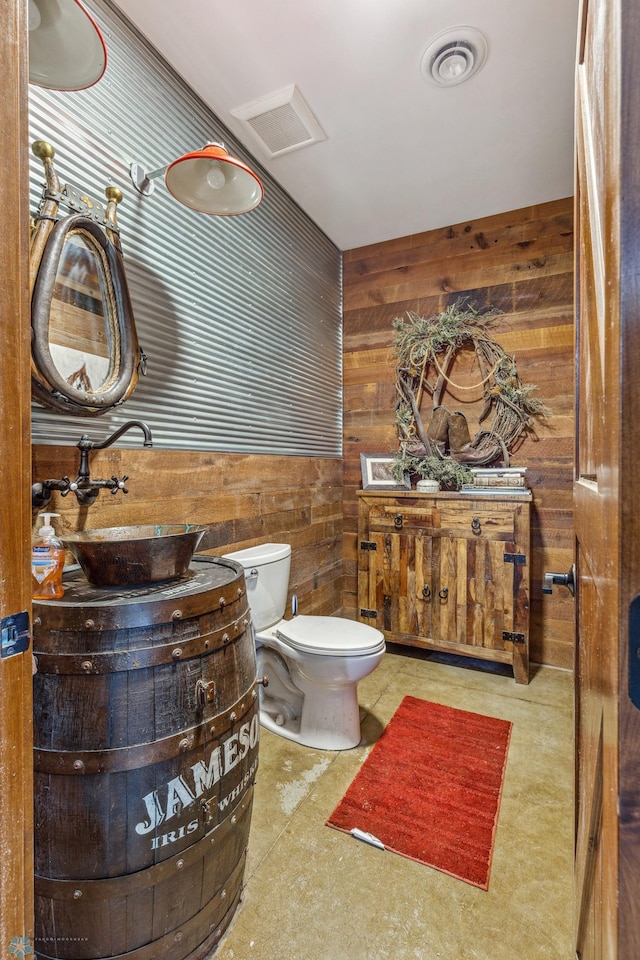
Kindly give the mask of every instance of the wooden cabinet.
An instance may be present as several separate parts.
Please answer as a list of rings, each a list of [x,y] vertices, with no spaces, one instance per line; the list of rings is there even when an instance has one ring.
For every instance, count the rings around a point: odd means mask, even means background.
[[[529,626],[530,494],[476,497],[450,493],[422,494],[412,491],[359,492],[358,573],[358,619],[382,629],[388,641],[512,664],[516,682],[529,683]]]

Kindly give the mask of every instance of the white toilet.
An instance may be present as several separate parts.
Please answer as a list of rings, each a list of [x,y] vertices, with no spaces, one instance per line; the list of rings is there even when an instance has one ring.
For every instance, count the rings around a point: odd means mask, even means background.
[[[290,620],[283,619],[287,597],[291,555],[291,545],[269,543],[224,555],[243,566],[257,649],[258,676],[268,676],[268,685],[260,687],[260,722],[266,729],[304,745],[325,750],[340,750],[355,747],[360,741],[360,726],[356,684],[377,667],[385,651],[384,635],[377,629],[362,623],[337,617],[295,616]]]

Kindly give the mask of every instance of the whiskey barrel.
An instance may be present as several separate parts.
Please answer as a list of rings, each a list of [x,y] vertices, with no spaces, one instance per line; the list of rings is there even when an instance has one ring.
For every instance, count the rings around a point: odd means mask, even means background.
[[[240,896],[251,815],[253,783],[258,761],[259,730],[255,651],[242,567],[229,559],[196,556],[186,575],[175,581],[128,588],[91,586],[78,568],[64,574],[65,598],[34,603],[34,646],[38,667],[34,682],[35,852],[35,956],[81,960],[124,956],[130,960],[203,958],[216,944],[232,918]]]

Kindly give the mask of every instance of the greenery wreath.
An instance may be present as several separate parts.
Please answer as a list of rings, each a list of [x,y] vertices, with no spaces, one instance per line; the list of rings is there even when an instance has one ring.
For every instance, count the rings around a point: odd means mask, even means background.
[[[445,486],[457,487],[470,478],[470,467],[502,462],[509,466],[509,454],[519,437],[533,428],[532,419],[549,416],[549,410],[531,394],[537,387],[523,385],[518,375],[515,357],[508,355],[488,332],[500,311],[492,308],[482,313],[464,298],[457,300],[436,316],[424,317],[408,312],[406,317],[394,319],[397,399],[395,414],[401,449],[394,459],[394,474],[400,479],[406,472],[443,480]],[[472,439],[469,434],[464,415],[459,412],[450,413],[440,402],[447,383],[459,390],[482,390],[483,407],[479,417],[480,428]],[[458,350],[470,346],[475,350],[481,376],[480,383],[468,386],[453,383],[448,374]],[[442,426],[446,418],[460,436],[459,426],[463,428],[462,442],[449,444],[443,440]],[[420,412],[422,399],[426,395],[430,398],[431,422],[425,427]]]

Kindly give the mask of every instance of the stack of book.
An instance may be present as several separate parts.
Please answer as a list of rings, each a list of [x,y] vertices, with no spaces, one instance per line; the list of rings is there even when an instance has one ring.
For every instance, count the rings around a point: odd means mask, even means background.
[[[481,468],[472,468],[473,479],[470,483],[464,484],[460,492],[465,494],[478,495],[498,496],[528,493],[529,489],[525,482],[526,467],[501,467],[495,468],[483,467]]]

